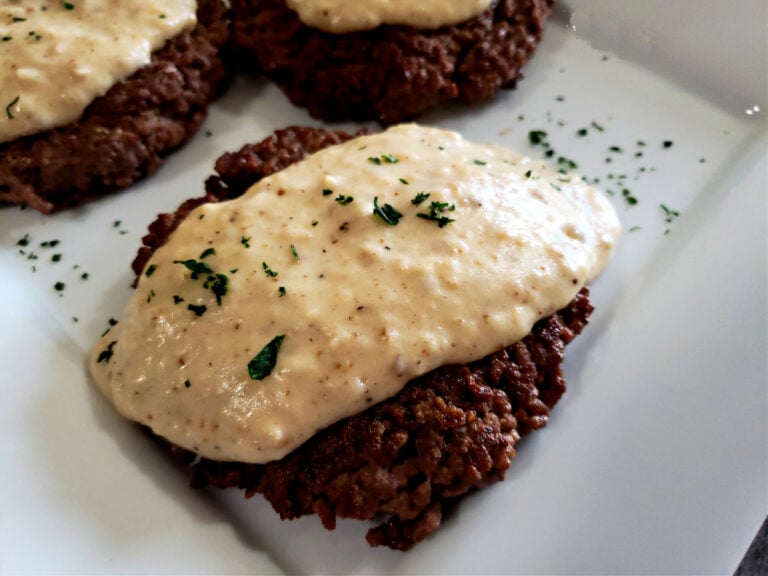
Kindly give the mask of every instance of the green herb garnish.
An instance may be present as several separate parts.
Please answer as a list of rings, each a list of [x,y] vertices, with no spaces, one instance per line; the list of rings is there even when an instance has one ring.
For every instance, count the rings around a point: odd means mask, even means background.
[[[151,264],[147,269],[145,273],[146,278],[147,277],[151,277],[157,269],[159,265],[153,264]]]
[[[348,204],[354,201],[354,199],[352,196],[348,196],[341,194],[339,196],[335,198],[336,202],[343,206]]]
[[[200,260],[201,260],[207,257],[207,256],[216,255],[216,251],[213,247],[209,247],[201,253],[200,257],[199,255]]]
[[[279,351],[285,336],[286,335],[279,335],[272,339],[257,355],[252,358],[248,364],[248,372],[251,379],[256,380],[262,380],[268,376],[276,365]]]
[[[383,222],[393,226],[398,224],[403,215],[395,208],[386,202],[381,208],[378,204],[378,197],[374,197],[374,205],[373,214],[380,217]]]
[[[97,359],[97,363],[105,362],[106,363],[112,358],[114,346],[117,344],[117,341],[110,342],[105,350],[101,351]]]
[[[299,260],[299,256],[296,248],[294,244],[290,244],[290,249],[292,254],[297,261]]]
[[[443,212],[455,210],[455,205],[450,205],[445,202],[433,201],[430,205],[430,213],[417,213],[417,217],[428,220],[437,222],[440,228],[444,227],[448,224],[456,220],[447,217],[443,215]]]
[[[673,222],[675,218],[681,215],[678,211],[671,209],[664,204],[660,204],[660,208],[661,208],[665,215],[665,223],[669,223]]]
[[[533,130],[529,131],[528,138],[531,145],[541,145],[548,146],[547,141],[548,132],[541,130]]]
[[[203,315],[207,310],[207,306],[205,305],[200,305],[188,304],[187,309],[191,311],[197,316],[199,317]]]
[[[242,245],[246,248],[250,248],[250,244],[251,236],[245,237],[247,236],[241,236],[241,240],[240,241]]]
[[[5,108],[6,116],[8,120],[12,120],[16,118],[15,117],[12,112],[11,109],[18,103],[20,99],[20,95],[17,95],[13,100],[9,102],[7,106]]]
[[[272,277],[273,278],[278,276],[278,272],[273,271],[266,262],[262,262],[262,266],[265,273],[268,277]]]
[[[213,271],[208,264],[192,259],[186,260],[174,260],[173,263],[181,264],[188,268],[192,272],[191,277],[193,279],[199,278],[200,274],[213,274]]]
[[[430,193],[419,192],[416,195],[410,202],[414,205],[419,205],[429,198],[430,194]]]

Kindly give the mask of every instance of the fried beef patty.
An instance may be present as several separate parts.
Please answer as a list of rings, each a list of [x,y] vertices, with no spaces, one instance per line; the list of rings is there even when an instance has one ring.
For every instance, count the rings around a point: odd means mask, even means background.
[[[238,487],[249,497],[261,492],[284,520],[317,513],[326,529],[334,529],[337,517],[370,520],[384,514],[385,521],[367,532],[368,543],[405,551],[439,528],[445,508],[466,492],[501,480],[514,455],[517,439],[547,424],[550,412],[566,389],[561,368],[565,346],[585,327],[592,309],[585,287],[566,308],[536,323],[529,335],[521,341],[469,365],[444,366],[413,380],[392,398],[326,428],[283,459],[263,464],[211,461],[161,439],[179,461],[190,466],[193,486]],[[217,174],[206,181],[207,196],[187,201],[173,214],[162,214],[152,225],[132,266],[138,277],[152,254],[196,206],[239,196],[255,181],[272,174],[318,150],[354,137],[346,133],[295,127],[282,130],[258,143],[220,157],[216,164]]]
[[[209,102],[222,91],[228,77],[225,48],[230,36],[228,12],[220,0],[200,0],[198,4],[198,25],[191,31],[179,35],[154,54],[149,64],[113,87],[89,106],[80,120],[62,127],[17,139],[0,145],[0,203],[24,204],[47,214],[59,208],[77,205],[112,191],[126,187],[156,170],[167,156],[191,138],[205,118]]]
[[[555,0],[498,0],[479,16],[460,24],[431,30],[421,30],[410,27],[384,25],[372,30],[342,34],[331,34],[305,25],[283,0],[233,0],[232,5],[234,17],[233,42],[239,47],[252,68],[267,75],[283,90],[294,104],[306,107],[312,116],[327,120],[377,120],[386,125],[412,119],[431,107],[450,100],[474,103],[490,99],[502,88],[512,88],[521,77],[524,64],[532,55],[541,38],[544,24]]]

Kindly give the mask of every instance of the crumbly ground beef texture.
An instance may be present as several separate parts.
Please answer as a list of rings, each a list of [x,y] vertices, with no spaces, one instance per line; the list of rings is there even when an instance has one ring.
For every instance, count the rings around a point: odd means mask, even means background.
[[[523,68],[541,39],[545,20],[552,8],[553,0],[496,0],[482,14],[463,23],[431,30],[421,30],[406,26],[381,26],[373,30],[340,34],[331,34],[304,25],[284,0],[232,0],[234,18],[233,41],[242,51],[241,61],[247,59],[249,67],[266,75],[279,85],[294,104],[305,107],[315,117],[331,121],[349,119],[361,121],[377,120],[386,125],[412,119],[438,104],[453,100],[474,103],[490,99],[501,89],[514,87],[523,74]]]
[[[179,35],[154,54],[149,64],[113,87],[89,106],[79,121],[59,128],[0,144],[0,203],[23,204],[47,214],[61,208],[77,205],[115,190],[125,188],[155,171],[167,156],[190,139],[205,119],[209,102],[222,91],[228,78],[226,46],[230,36],[229,14],[220,0],[201,0],[198,4],[198,24],[192,31]]]
[[[384,517],[384,521],[367,532],[368,543],[407,551],[440,526],[445,509],[467,492],[503,479],[520,437],[546,425],[551,411],[566,389],[561,367],[565,347],[585,326],[592,310],[586,287],[564,309],[536,323],[529,335],[521,341],[471,364],[444,366],[414,380],[392,398],[326,428],[283,459],[264,464],[212,461],[162,440],[178,460],[189,467],[194,487],[242,488],[248,498],[261,492],[284,520],[317,513],[326,529],[334,529],[338,517],[371,520]],[[160,215],[152,225],[133,268],[138,276],[153,252],[196,205],[239,196],[253,182],[275,172],[317,150],[352,138],[349,134],[306,128],[287,128],[262,141],[221,157],[215,165],[218,173],[206,182],[207,196],[185,202],[176,213]]]

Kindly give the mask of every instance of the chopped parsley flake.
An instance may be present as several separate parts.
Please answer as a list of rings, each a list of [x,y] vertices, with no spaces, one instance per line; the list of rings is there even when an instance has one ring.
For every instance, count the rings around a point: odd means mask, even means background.
[[[416,195],[410,202],[414,205],[419,205],[429,198],[430,194],[430,193],[419,192]]]
[[[671,209],[664,204],[660,204],[660,207],[664,213],[665,217],[665,222],[670,223],[674,221],[674,219],[680,216],[680,214],[678,211]]]
[[[207,310],[207,306],[203,305],[200,305],[188,304],[187,309],[191,311],[197,316],[199,317],[203,315]]]
[[[203,287],[211,290],[215,297],[218,305],[221,306],[222,298],[228,292],[229,284],[228,276],[218,273],[207,277]]]
[[[30,238],[29,234],[25,234],[22,238],[17,241],[17,245],[22,246],[28,246],[30,242]]]
[[[594,128],[600,132],[604,132],[604,127],[596,122],[594,120],[591,124],[593,128]]]
[[[60,261],[62,257],[62,254],[60,253],[55,253],[57,254],[53,254],[51,258],[51,261],[55,263]]]
[[[199,278],[200,274],[213,274],[213,271],[208,264],[192,259],[186,260],[174,260],[173,263],[182,264],[192,272],[191,277],[193,279]]]
[[[189,379],[186,379],[184,383],[185,388],[189,388],[191,387],[191,383]]]
[[[294,244],[290,244],[290,249],[292,254],[297,261],[299,260],[299,255],[296,248]]]
[[[174,304],[178,304],[182,302],[184,302],[184,298],[178,295],[173,295],[173,298]]]
[[[58,281],[54,284],[54,289],[59,292],[62,292],[65,288],[66,284],[64,282]]]
[[[225,274],[215,273],[208,264],[193,259],[183,260],[175,260],[174,263],[181,264],[188,268],[191,272],[191,279],[198,279],[202,273],[206,276],[203,287],[211,290],[215,297],[218,305],[221,305],[222,297],[227,294],[229,286],[229,279]]]
[[[578,168],[578,164],[572,160],[566,157],[560,156],[557,161],[558,161],[558,165],[562,166],[564,170],[574,170]]]
[[[374,199],[374,205],[373,214],[379,217],[386,224],[394,226],[398,224],[400,220],[404,215],[391,205],[386,202],[381,208],[378,203],[378,199],[377,195]]]
[[[629,189],[623,189],[622,191],[622,195],[627,203],[631,206],[635,205],[638,203],[638,199],[634,196],[631,193]]]
[[[531,145],[541,145],[548,146],[547,141],[547,132],[542,130],[533,130],[529,132],[528,137]]]
[[[9,102],[5,109],[6,113],[6,116],[8,120],[12,120],[16,118],[13,114],[11,109],[20,101],[20,95],[17,95],[13,100]]]
[[[212,247],[210,247],[203,251],[199,257],[200,259],[201,260],[207,257],[207,256],[216,255],[216,250]]]
[[[662,144],[664,149],[667,149],[672,147],[673,145],[673,141],[669,140],[665,140]]]
[[[97,359],[97,363],[103,362],[108,363],[111,358],[112,359],[114,346],[117,344],[117,341],[111,341],[107,346],[105,350],[101,351]]]
[[[475,165],[482,166],[488,165],[487,164],[487,163],[481,160],[477,159],[476,159],[473,161]]]
[[[334,192],[333,190],[328,188],[324,188],[322,191],[323,196],[328,196],[333,194]]]
[[[576,135],[580,137],[584,137],[587,136],[588,132],[589,131],[585,128],[580,128],[576,133]]]
[[[278,276],[278,272],[273,271],[266,262],[262,262],[262,266],[265,273],[268,277],[274,278]]]
[[[279,335],[272,339],[257,355],[252,358],[248,364],[248,372],[251,379],[256,380],[262,380],[267,377],[271,373],[277,362],[278,354],[283,341],[286,335]]]
[[[62,2],[62,7],[66,10],[70,10],[68,11],[74,10],[75,6],[75,5],[69,2],[63,1]]]
[[[407,185],[409,185],[409,183],[406,179],[402,178],[399,178],[399,180],[402,184]]]
[[[250,248],[250,244],[251,236],[245,237],[247,236],[241,236],[241,240],[240,241],[242,245],[246,248]]]
[[[381,165],[383,163],[395,164],[399,162],[399,159],[391,154],[383,154],[379,157],[369,157],[368,160],[370,162],[377,165]]]
[[[444,227],[448,224],[455,221],[455,220],[443,215],[443,212],[455,210],[455,205],[449,205],[445,202],[433,201],[430,205],[430,213],[417,213],[417,217],[428,220],[437,222],[440,228]]]
[[[44,241],[39,245],[43,248],[52,248],[57,246],[60,242],[59,240],[55,239],[54,240]]]
[[[280,297],[284,297],[286,294],[286,289],[284,286],[280,286],[278,289],[279,295]]]
[[[348,196],[341,194],[339,196],[335,198],[336,202],[343,206],[348,204],[354,201],[354,199],[352,196]]]
[[[157,269],[159,265],[153,264],[151,264],[147,269],[145,273],[146,278],[147,277],[151,277]]]

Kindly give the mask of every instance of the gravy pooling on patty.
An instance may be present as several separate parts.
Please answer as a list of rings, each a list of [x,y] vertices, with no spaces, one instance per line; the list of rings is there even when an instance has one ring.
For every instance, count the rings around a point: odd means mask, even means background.
[[[193,211],[149,261],[121,321],[94,348],[91,367],[96,382],[123,415],[148,426],[172,442],[209,458],[259,463],[281,458],[322,428],[394,395],[410,380],[444,364],[470,362],[523,338],[535,322],[565,306],[604,266],[619,236],[619,222],[607,199],[576,176],[560,174],[507,148],[471,144],[452,132],[404,124],[377,135],[361,137],[325,150],[261,181],[235,201],[204,205]]]
[[[491,0],[421,0],[417,2],[410,0],[370,0],[363,2],[351,2],[347,0],[287,0],[287,5],[296,12],[305,24],[331,33],[341,33],[371,29],[383,24],[396,25],[405,25],[423,29],[433,29],[441,26],[458,24],[482,13],[491,4]]]

